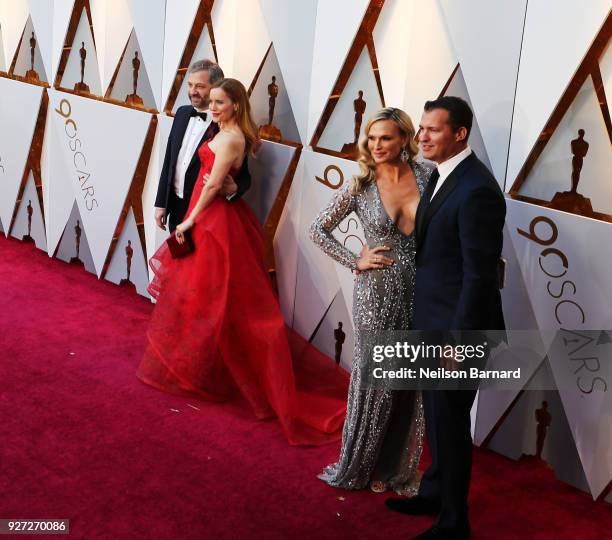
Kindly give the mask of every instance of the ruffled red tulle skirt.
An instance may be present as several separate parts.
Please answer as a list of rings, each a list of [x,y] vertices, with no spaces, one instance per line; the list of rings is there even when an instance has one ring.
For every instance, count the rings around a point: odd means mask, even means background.
[[[148,290],[157,300],[148,331],[146,352],[136,374],[144,382],[163,391],[199,397],[206,400],[228,401],[242,394],[259,419],[277,416],[290,444],[320,445],[340,439],[345,413],[349,374],[286,326],[264,264],[264,245],[263,233],[255,215],[243,201],[231,202],[218,198],[200,213],[191,231],[196,250],[182,259],[173,259],[165,242],[149,261],[155,275]]]

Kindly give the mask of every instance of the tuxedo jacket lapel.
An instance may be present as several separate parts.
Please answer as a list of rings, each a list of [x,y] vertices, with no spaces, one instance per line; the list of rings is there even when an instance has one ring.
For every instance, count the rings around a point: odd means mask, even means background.
[[[460,178],[466,169],[470,167],[473,161],[476,157],[473,152],[459,164],[444,181],[438,191],[421,213],[421,216],[417,210],[417,221],[420,221],[418,229],[417,241],[422,241],[428,225],[432,218],[452,192],[457,186]]]

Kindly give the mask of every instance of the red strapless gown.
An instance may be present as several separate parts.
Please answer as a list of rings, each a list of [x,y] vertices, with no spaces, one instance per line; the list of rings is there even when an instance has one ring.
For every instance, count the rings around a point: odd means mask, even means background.
[[[136,374],[142,381],[161,390],[217,401],[227,401],[241,394],[251,406],[257,418],[278,417],[290,444],[322,444],[339,439],[345,414],[348,376],[345,371],[286,326],[264,264],[265,245],[262,229],[254,213],[242,200],[230,203],[219,196],[199,214],[191,231],[196,251],[181,259],[173,259],[165,242],[149,262],[155,276],[148,289],[157,300],[147,334],[147,348]],[[204,184],[203,176],[211,170],[215,156],[206,143],[199,148],[201,168],[190,203],[189,212],[198,200]]]

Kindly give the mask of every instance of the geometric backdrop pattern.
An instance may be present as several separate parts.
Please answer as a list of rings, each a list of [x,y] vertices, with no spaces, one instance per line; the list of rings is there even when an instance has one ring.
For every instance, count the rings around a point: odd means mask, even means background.
[[[610,179],[612,134],[609,101],[612,91],[612,25],[609,0],[464,0],[299,0],[0,0],[0,232],[35,244],[53,256],[146,296],[147,259],[166,235],[154,226],[152,206],[173,112],[184,102],[187,65],[204,55],[219,61],[227,76],[239,78],[249,90],[254,113],[265,139],[260,154],[249,162],[255,184],[246,199],[261,220],[269,241],[269,258],[286,322],[332,358],[336,354],[334,332],[341,322],[346,336],[339,362],[350,370],[353,338],[351,273],[323,255],[307,238],[308,225],[333,194],[356,173],[355,136],[373,111],[383,105],[403,108],[418,126],[424,101],[445,94],[460,95],[471,103],[476,117],[470,143],[507,193],[508,211],[504,247],[506,278],[502,292],[508,328],[540,331],[543,340],[535,349],[548,350],[547,338],[558,330],[611,329],[612,195]],[[574,388],[542,393],[481,391],[473,411],[474,441],[515,459],[534,453],[537,411],[546,400],[552,420],[542,456],[562,479],[590,492],[594,498],[608,497],[612,475],[612,400],[612,375],[603,360],[576,367]],[[357,253],[364,241],[358,220],[349,215],[336,232],[338,239]],[[557,357],[549,353],[535,370],[565,377]]]

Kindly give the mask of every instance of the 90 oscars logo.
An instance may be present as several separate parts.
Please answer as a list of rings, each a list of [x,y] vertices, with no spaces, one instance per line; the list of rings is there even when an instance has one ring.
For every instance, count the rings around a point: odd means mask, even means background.
[[[76,122],[71,117],[71,103],[65,98],[60,101],[59,107],[54,110],[65,119],[64,131],[68,139],[68,147],[73,154],[72,159],[75,170],[85,201],[85,205],[88,211],[92,211],[95,208],[99,207],[99,204],[95,197],[95,191],[94,187],[91,183],[91,174],[85,170],[87,167],[87,160],[85,154],[80,150],[83,145],[81,140],[77,136],[78,130]]]
[[[556,223],[550,218],[543,216],[537,216],[532,219],[528,231],[517,229],[518,233],[533,242],[544,247],[539,255],[538,262],[541,272],[549,278],[546,288],[549,295],[555,303],[554,314],[556,320],[562,329],[573,330],[586,323],[586,315],[584,309],[579,303],[570,298],[576,296],[578,290],[575,281],[567,278],[570,262],[567,255],[562,251],[553,246],[558,239],[559,233]],[[607,390],[607,382],[599,374],[601,368],[600,359],[596,356],[582,352],[583,346],[571,350],[569,354],[570,360],[577,363],[573,366],[576,377],[576,385],[583,394],[590,394],[595,389]],[[566,340],[566,345],[571,344],[575,340]],[[539,224],[540,234],[536,231]]]

